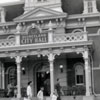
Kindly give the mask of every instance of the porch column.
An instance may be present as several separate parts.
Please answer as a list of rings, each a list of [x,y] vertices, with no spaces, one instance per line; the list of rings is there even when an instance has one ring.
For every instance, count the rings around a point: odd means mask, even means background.
[[[85,50],[83,54],[84,61],[85,67],[85,78],[86,90],[86,96],[90,96],[91,92],[90,91],[91,86],[90,85],[90,80],[91,82],[90,75],[90,70],[89,66],[90,68],[89,63],[89,59],[88,54],[89,56],[88,51],[89,50]]]
[[[5,69],[3,63],[2,66],[2,88],[5,89],[5,70],[4,72]]]
[[[19,98],[20,100],[21,96],[21,64],[22,58],[19,56],[18,56],[14,59],[16,59],[17,71],[17,89],[18,93],[17,94],[17,98]]]
[[[51,52],[48,56],[48,58],[50,66],[50,78],[51,90],[51,96],[53,94],[54,90],[54,64],[53,66],[54,60],[54,56]]]

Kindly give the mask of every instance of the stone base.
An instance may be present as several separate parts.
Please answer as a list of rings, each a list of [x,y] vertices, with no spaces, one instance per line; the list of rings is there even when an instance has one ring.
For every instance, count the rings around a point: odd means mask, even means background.
[[[63,96],[62,95],[61,100],[95,100],[94,96]],[[0,100],[24,100],[24,98],[19,99],[17,98],[0,98]],[[51,100],[50,97],[45,97],[44,100]],[[35,97],[33,97],[33,100],[37,100],[37,98]],[[100,100],[100,99],[96,99],[99,100]]]

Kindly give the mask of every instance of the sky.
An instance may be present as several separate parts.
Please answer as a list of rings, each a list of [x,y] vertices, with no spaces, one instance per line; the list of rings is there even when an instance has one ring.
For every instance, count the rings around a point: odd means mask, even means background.
[[[0,0],[0,3],[5,3],[12,2],[21,1],[19,0]]]

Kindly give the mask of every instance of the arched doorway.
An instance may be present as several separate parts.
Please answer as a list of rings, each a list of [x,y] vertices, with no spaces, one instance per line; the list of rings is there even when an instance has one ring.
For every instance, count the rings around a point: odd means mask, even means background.
[[[11,83],[14,83],[12,84],[16,86],[17,84],[16,85],[17,81],[17,71],[15,66],[12,66],[8,67],[6,74],[6,86]]]
[[[44,87],[44,96],[49,96],[50,94],[50,74],[49,67],[47,63],[43,64],[39,64],[38,68],[36,70],[36,77],[37,83],[36,81],[37,85],[37,93],[39,91],[41,87]]]

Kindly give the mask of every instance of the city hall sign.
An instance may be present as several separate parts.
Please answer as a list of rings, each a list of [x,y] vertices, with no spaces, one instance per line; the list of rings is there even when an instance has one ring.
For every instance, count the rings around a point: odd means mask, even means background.
[[[47,43],[48,41],[48,33],[40,33],[39,30],[32,28],[34,29],[29,30],[28,34],[24,34],[20,35],[20,44],[22,45],[26,44],[30,44],[43,43]]]

